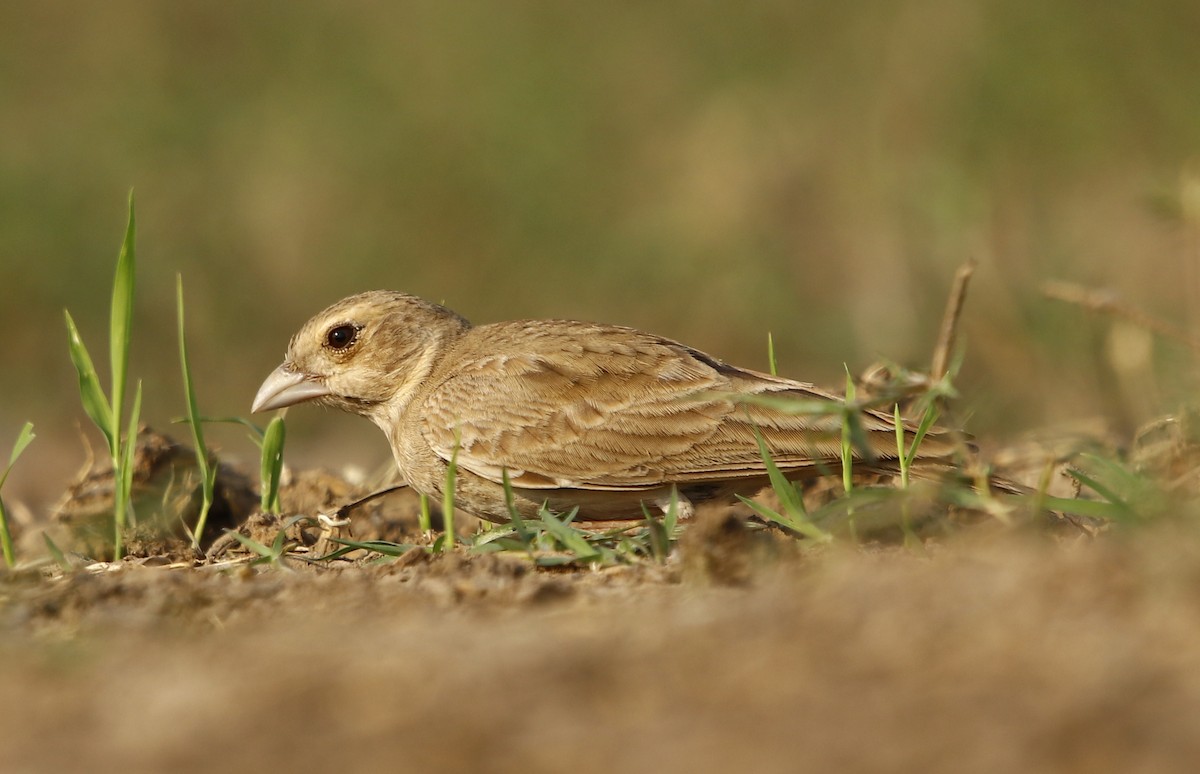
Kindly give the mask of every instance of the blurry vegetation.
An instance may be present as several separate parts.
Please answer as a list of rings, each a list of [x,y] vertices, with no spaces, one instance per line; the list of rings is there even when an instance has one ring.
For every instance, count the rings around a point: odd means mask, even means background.
[[[31,419],[44,437],[28,454],[56,492],[78,462],[61,445],[78,443],[63,408],[76,405],[74,379],[57,334],[65,306],[85,331],[103,328],[122,196],[133,185],[142,199],[137,348],[131,370],[145,376],[147,422],[161,427],[180,412],[172,285],[177,271],[188,276],[189,356],[207,411],[240,415],[299,323],[340,295],[376,286],[404,289],[444,302],[476,321],[525,316],[572,316],[632,324],[685,340],[735,362],[766,369],[761,337],[772,331],[781,374],[835,385],[880,355],[904,362],[925,362],[955,265],[973,256],[981,267],[962,323],[969,353],[958,381],[979,437],[1103,415],[1125,433],[1195,391],[1191,353],[1169,341],[1139,338],[1110,321],[1040,297],[1039,283],[1054,278],[1111,288],[1150,313],[1194,330],[1200,279],[1200,207],[1195,206],[1200,140],[1200,5],[1180,0],[1120,9],[1081,2],[747,3],[486,4],[265,2],[249,6],[131,0],[69,6],[18,0],[0,5],[0,243],[4,272],[0,295],[0,363],[6,364],[0,437],[12,437]],[[312,411],[290,428],[297,457],[314,436],[352,432],[353,420]],[[355,459],[387,459],[382,441]]]

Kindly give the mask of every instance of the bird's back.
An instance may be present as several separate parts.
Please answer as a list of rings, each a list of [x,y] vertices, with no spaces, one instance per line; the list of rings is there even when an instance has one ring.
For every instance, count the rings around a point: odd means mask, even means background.
[[[505,470],[515,486],[538,489],[635,490],[765,475],[759,437],[781,469],[792,474],[835,467],[840,459],[845,412],[842,400],[807,384],[735,367],[677,342],[625,327],[573,321],[537,320],[482,325],[469,330],[454,344],[431,375],[419,406],[421,434],[435,453],[447,460],[457,451],[458,466],[499,483]],[[857,449],[855,454],[884,460],[896,457],[895,429],[890,416],[866,410],[858,415],[868,449]],[[921,447],[926,457],[951,454],[952,440],[934,432]]]

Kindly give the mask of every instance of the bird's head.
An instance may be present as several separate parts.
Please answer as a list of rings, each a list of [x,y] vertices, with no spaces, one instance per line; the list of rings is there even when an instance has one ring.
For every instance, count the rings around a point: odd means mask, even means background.
[[[284,362],[266,378],[253,401],[253,413],[312,401],[379,420],[387,405],[395,411],[398,397],[412,392],[432,369],[444,346],[470,327],[470,323],[450,310],[411,295],[389,291],[372,291],[345,298],[311,318],[291,339]]]

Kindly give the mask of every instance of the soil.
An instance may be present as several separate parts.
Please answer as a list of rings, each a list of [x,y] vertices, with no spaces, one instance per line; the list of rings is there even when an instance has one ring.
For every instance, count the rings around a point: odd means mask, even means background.
[[[302,552],[321,539],[320,529],[291,525],[289,536],[301,552],[275,563],[250,564],[239,546],[214,544],[207,560],[176,546],[130,543],[141,557],[62,570],[52,565],[0,572],[0,727],[5,729],[0,770],[8,772],[273,770],[566,771],[1184,771],[1200,758],[1200,534],[1178,519],[1097,534],[982,524],[915,547],[851,544],[811,547],[774,533],[750,530],[736,513],[700,513],[668,561],[609,567],[542,568],[518,554],[430,553],[419,547],[385,563],[362,556],[311,564]],[[371,504],[349,528],[357,537],[414,538],[415,501],[403,492]],[[293,475],[290,494],[318,512],[359,496],[359,489],[326,473]],[[287,520],[256,514],[242,530],[267,543]]]

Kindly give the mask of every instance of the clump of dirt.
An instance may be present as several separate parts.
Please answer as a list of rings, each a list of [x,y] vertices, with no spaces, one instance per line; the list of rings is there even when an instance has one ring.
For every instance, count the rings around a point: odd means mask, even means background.
[[[217,468],[213,502],[196,552],[189,537],[197,524],[202,501],[199,476],[193,449],[147,427],[140,428],[134,451],[132,522],[124,536],[126,555],[135,558],[161,557],[171,561],[197,561],[217,543],[228,544],[227,531],[236,528],[268,546],[291,515],[310,517],[290,524],[289,540],[312,547],[323,533],[317,519],[318,515],[334,516],[342,507],[373,494],[366,488],[323,470],[286,471],[280,490],[281,517],[261,514],[259,490],[249,475],[239,467],[212,459]],[[93,560],[112,559],[114,477],[111,461],[91,459],[54,507],[52,521],[40,525],[29,519],[20,525],[19,544],[25,556],[44,555],[43,531],[63,551]],[[371,499],[350,510],[343,535],[351,539],[403,542],[419,535],[419,495],[404,486],[384,496]],[[456,524],[462,535],[474,530],[477,522],[471,515],[459,513]],[[440,507],[432,505],[431,525],[441,529]]]
[[[146,426],[141,426],[134,446],[131,496],[132,516],[127,542],[134,546],[133,556],[149,556],[158,550],[172,554],[197,525],[202,503],[199,476],[194,449]],[[115,479],[111,459],[92,457],[53,508],[53,522],[42,526],[52,540],[64,550],[93,558],[111,558],[113,551],[113,518]],[[237,468],[210,458],[217,469],[213,498],[200,544],[204,548],[226,530],[243,522],[258,502],[258,495],[248,476]],[[42,550],[40,530],[29,529],[22,546],[38,554]]]
[[[683,577],[690,582],[732,586],[746,586],[760,573],[769,569],[782,557],[796,557],[801,550],[796,540],[779,532],[748,528],[745,510],[737,508],[703,508],[698,510],[694,522],[689,525],[680,540],[678,548]]]

